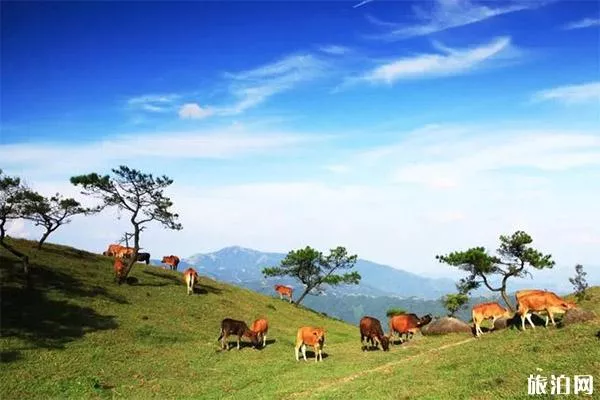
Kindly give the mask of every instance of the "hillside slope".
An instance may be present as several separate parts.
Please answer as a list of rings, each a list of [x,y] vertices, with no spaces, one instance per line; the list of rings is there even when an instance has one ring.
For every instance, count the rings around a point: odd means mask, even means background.
[[[356,327],[254,292],[202,277],[199,293],[188,297],[178,273],[138,265],[132,274],[139,281],[133,286],[112,284],[112,259],[62,246],[50,245],[40,252],[35,251],[31,242],[17,240],[15,244],[31,255],[32,271],[28,285],[13,258],[0,251],[0,268],[2,275],[2,358],[0,378],[0,399],[41,398],[187,398],[220,399],[256,398],[261,399],[296,398],[498,398],[526,392],[526,377],[540,365],[547,372],[595,374],[598,381],[600,346],[594,335],[599,327],[597,321],[564,328],[522,333],[515,330],[495,333],[477,341],[464,334],[439,337],[416,337],[411,343],[393,347],[390,352],[362,352]],[[259,316],[266,316],[271,324],[268,347],[259,351],[248,347],[227,352],[219,351],[217,340],[220,320],[226,316],[250,321]],[[324,363],[296,362],[293,353],[295,330],[302,325],[322,325],[327,331]],[[600,295],[596,289],[589,304],[597,306]],[[501,382],[496,379],[506,373],[510,376]]]

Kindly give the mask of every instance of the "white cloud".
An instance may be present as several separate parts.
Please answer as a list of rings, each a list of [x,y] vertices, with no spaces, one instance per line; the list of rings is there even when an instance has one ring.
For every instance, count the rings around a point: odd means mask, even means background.
[[[75,171],[106,166],[119,161],[126,162],[133,160],[140,162],[161,159],[224,159],[261,154],[295,148],[315,141],[315,138],[298,133],[294,133],[246,129],[243,125],[210,130],[182,131],[132,134],[116,136],[93,142],[61,143],[25,143],[0,145],[0,157],[6,170],[23,171],[35,170],[48,172],[53,171]]]
[[[6,231],[9,236],[17,238],[32,238],[32,234],[27,227],[24,220],[11,220],[7,222],[7,226]]]
[[[584,18],[584,19],[577,21],[571,22],[562,27],[565,30],[569,30],[586,28],[591,27],[600,26],[600,18]]]
[[[530,1],[512,2],[504,6],[495,7],[486,5],[470,0],[436,0],[431,10],[424,9],[419,6],[414,6],[413,9],[414,16],[420,20],[420,24],[406,25],[396,24],[398,26],[391,31],[380,35],[372,35],[375,37],[390,40],[395,40],[418,36],[422,36],[449,29],[477,23],[498,16],[518,11],[536,8],[549,3],[549,1]],[[371,17],[370,20],[378,25],[394,26],[394,23],[384,22]]]
[[[348,165],[338,164],[332,164],[334,165],[329,165],[325,167],[327,171],[338,174],[342,174],[347,173],[351,171],[351,169]]]
[[[347,47],[343,46],[335,45],[326,45],[328,46],[323,46],[319,47],[319,50],[327,54],[339,56],[337,55],[343,55],[348,53],[351,52],[351,49]]]
[[[194,103],[187,105],[187,111],[194,115],[200,115],[204,117],[211,115],[226,116],[238,115],[265,102],[268,98],[292,89],[301,83],[305,83],[317,78],[325,72],[326,62],[311,54],[293,54],[271,63],[260,66],[256,68],[236,73],[228,73],[224,76],[229,80],[228,91],[235,100],[229,105],[212,105],[199,110],[199,106]]]
[[[201,108],[198,104],[194,103],[186,103],[180,107],[179,112],[179,117],[183,119],[200,119],[205,118],[213,114],[213,110],[209,108]]]
[[[511,46],[511,40],[507,37],[499,37],[488,43],[475,47],[464,49],[452,49],[436,44],[437,49],[442,48],[446,54],[424,54],[400,59],[378,66],[359,79],[377,83],[381,82],[390,84],[402,79],[414,79],[462,74],[484,66],[486,62],[491,60],[508,50]]]
[[[600,81],[581,84],[569,85],[543,90],[538,92],[533,95],[532,99],[534,102],[543,101],[556,101],[568,104],[572,104],[591,103],[600,106]]]
[[[358,3],[354,5],[353,4],[353,8],[358,8],[363,6],[374,1],[375,0],[363,0]]]
[[[177,94],[150,94],[148,95],[144,95],[133,97],[127,100],[127,105],[133,109],[154,113],[158,113],[167,112],[173,110],[174,104],[181,96]]]

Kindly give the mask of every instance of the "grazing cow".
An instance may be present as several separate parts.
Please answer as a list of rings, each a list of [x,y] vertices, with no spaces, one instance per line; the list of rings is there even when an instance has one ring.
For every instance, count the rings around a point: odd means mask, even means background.
[[[414,313],[402,314],[393,316],[389,322],[390,329],[389,338],[392,340],[394,333],[398,333],[402,344],[402,335],[406,334],[406,340],[413,337],[414,333],[418,331],[432,320],[432,316],[428,314],[420,318]]]
[[[262,343],[262,347],[266,347],[266,336],[268,332],[268,321],[265,319],[261,318],[254,321],[252,325],[251,330],[257,334],[259,341],[262,339],[263,345]]]
[[[319,359],[323,362],[322,350],[325,339],[325,331],[323,328],[307,327],[302,327],[298,329],[297,334],[295,348],[295,356],[297,361],[299,361],[299,351],[301,348],[304,361],[307,361],[306,356],[306,346],[308,345],[314,347],[315,359],[316,363]]]
[[[525,289],[527,290],[522,290],[515,292],[515,297],[517,305],[517,312],[519,309],[519,299],[529,294],[536,293],[540,294],[541,293],[553,293],[546,290],[532,289]],[[549,318],[547,313],[543,313],[545,314],[545,326],[547,326],[549,321]],[[567,303],[571,303],[575,307],[575,303],[567,301]]]
[[[102,254],[106,256],[116,256],[116,255],[123,246],[119,244],[111,244],[107,247],[109,248],[104,252]]]
[[[293,288],[290,286],[286,285],[276,284],[274,287],[275,291],[279,293],[281,300],[285,296],[289,298],[289,301],[291,304],[292,300]]]
[[[139,253],[138,253],[137,257],[137,261],[140,262],[145,262],[147,266],[148,265],[150,261],[150,253],[145,252]]]
[[[178,257],[174,255],[169,255],[171,256],[164,256],[161,261],[163,263],[169,266],[171,270],[177,270],[178,265],[180,261],[179,257]]]
[[[531,319],[530,312],[544,312],[549,316],[552,323],[555,327],[554,313],[563,313],[570,309],[575,308],[576,304],[561,298],[554,293],[549,291],[547,292],[532,292],[518,297],[518,312],[520,315],[522,323],[522,329],[525,330],[525,317],[534,329],[536,329]],[[547,318],[545,326],[547,326],[548,320]]]
[[[376,348],[380,343],[384,351],[389,351],[389,338],[383,334],[383,330],[381,324],[379,320],[373,317],[365,316],[360,320],[359,324],[361,339],[362,350],[364,351],[366,349],[365,340],[369,340],[375,343]]]
[[[259,342],[256,333],[250,330],[245,322],[228,318],[222,320],[221,325],[221,329],[219,338],[217,339],[221,341],[221,348],[229,350],[229,344],[227,341],[228,335],[237,335],[237,349],[240,350],[240,341],[242,336],[249,338],[251,342],[254,347],[258,346]]]
[[[194,294],[193,293],[194,287],[198,279],[198,275],[196,271],[192,268],[189,268],[184,271],[183,276],[187,287],[187,291],[188,295]]]
[[[488,302],[475,305],[472,309],[472,317],[474,324],[475,330],[475,334],[478,338],[483,332],[480,325],[483,320],[490,319],[492,320],[492,325],[493,327],[496,320],[502,317],[510,318],[513,314],[509,310],[505,308],[496,302]]]
[[[135,248],[125,247],[122,246],[121,248],[117,250],[117,251],[114,255],[115,257],[123,259],[124,258],[130,258],[135,252]]]
[[[124,264],[122,259],[120,258],[116,258],[115,257],[113,266],[114,268],[115,278],[115,282],[119,283],[119,285],[122,281],[125,270],[125,264]]]

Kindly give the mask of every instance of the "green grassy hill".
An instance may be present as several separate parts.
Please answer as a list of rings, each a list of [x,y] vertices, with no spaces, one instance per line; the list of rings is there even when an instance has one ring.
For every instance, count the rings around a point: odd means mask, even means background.
[[[490,334],[479,340],[460,334],[438,337],[417,337],[408,344],[396,346],[389,352],[361,352],[358,328],[273,298],[204,278],[200,279],[200,293],[188,297],[179,273],[138,265],[131,274],[139,281],[133,286],[112,283],[112,259],[50,243],[43,251],[35,251],[31,242],[17,239],[14,244],[31,255],[32,268],[28,281],[24,280],[19,264],[4,251],[0,251],[2,316],[0,399],[59,398],[177,398],[228,399],[315,398],[331,399],[468,398],[502,398],[527,397],[527,377],[539,367],[546,374],[593,374],[600,382],[600,341],[594,336],[600,327],[598,320],[578,325],[523,332],[509,330]],[[217,340],[220,321],[227,316],[249,322],[258,317],[266,317],[270,322],[269,343],[263,351],[245,347],[240,350],[220,351]],[[297,328],[306,325],[323,326],[327,331],[324,363],[295,362],[293,345]],[[600,314],[600,288],[594,288],[583,307],[593,309]],[[600,384],[596,382],[596,392],[600,392]]]

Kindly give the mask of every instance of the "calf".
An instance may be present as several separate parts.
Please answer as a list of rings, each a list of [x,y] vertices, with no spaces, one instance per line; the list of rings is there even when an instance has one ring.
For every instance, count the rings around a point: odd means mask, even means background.
[[[511,318],[511,312],[496,302],[488,302],[475,305],[472,309],[472,317],[474,324],[475,330],[475,334],[478,338],[483,332],[480,325],[483,320],[490,319],[492,320],[492,325],[493,327],[496,320],[502,317]]]
[[[240,341],[243,336],[249,338],[251,342],[254,347],[258,346],[258,339],[256,333],[249,329],[245,322],[228,318],[222,320],[221,325],[220,335],[217,341],[221,341],[221,348],[229,350],[229,343],[226,341],[229,335],[237,335],[237,349],[240,350]]]
[[[572,302],[566,301],[552,292],[531,292],[517,298],[518,304],[518,312],[520,315],[522,323],[522,329],[525,330],[525,317],[535,330],[535,326],[532,322],[530,312],[544,312],[549,316],[551,321],[554,326],[556,326],[553,315],[555,313],[563,313],[570,309],[575,308],[576,304]],[[545,326],[547,327],[548,319],[547,317]]]
[[[298,329],[297,334],[295,348],[295,356],[297,361],[299,361],[299,351],[301,348],[304,361],[307,361],[306,356],[306,346],[308,345],[314,347],[315,359],[316,363],[319,359],[323,362],[322,350],[325,339],[325,331],[323,328],[307,327],[302,327]]]
[[[398,333],[402,344],[402,335],[405,334],[406,336],[406,340],[413,337],[415,332],[419,331],[421,328],[431,322],[432,318],[430,314],[428,314],[420,318],[414,313],[408,314],[402,314],[393,316],[390,320],[390,331],[389,336],[392,340],[394,333]]]
[[[359,324],[361,339],[362,350],[364,351],[366,349],[365,340],[370,341],[375,343],[375,348],[380,343],[384,351],[389,351],[389,338],[383,334],[383,330],[381,324],[379,320],[373,317],[365,316],[360,320]]]
[[[184,271],[183,276],[187,287],[187,291],[188,295],[194,294],[193,293],[194,287],[198,279],[198,275],[196,271],[192,268],[189,268]]]
[[[268,321],[265,319],[260,318],[254,321],[252,325],[251,330],[257,334],[259,340],[259,342],[262,337],[262,343],[263,341],[262,347],[266,347],[266,336],[268,332]]]
[[[282,300],[284,296],[289,298],[289,301],[291,304],[292,300],[293,288],[290,286],[278,284],[277,283],[274,287],[275,291],[279,293],[280,297]]]

